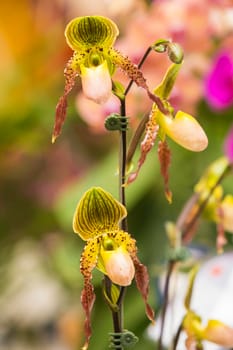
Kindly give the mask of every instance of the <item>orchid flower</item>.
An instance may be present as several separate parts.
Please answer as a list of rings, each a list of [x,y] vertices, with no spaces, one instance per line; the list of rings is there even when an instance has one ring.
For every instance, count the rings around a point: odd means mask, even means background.
[[[224,175],[229,167],[229,160],[225,157],[221,157],[213,162],[207,169],[204,174],[196,185],[194,191],[198,194],[198,198],[199,206],[208,199],[203,212],[203,216],[209,220],[214,221],[217,225],[217,249],[219,253],[222,252],[224,246],[227,242],[224,231],[228,231],[229,233],[233,233],[233,195],[228,194],[224,196],[224,191],[222,186],[218,183],[219,179]]]
[[[171,193],[168,188],[168,168],[170,161],[170,151],[166,142],[166,136],[170,137],[174,141],[181,146],[191,151],[198,152],[202,151],[208,146],[208,139],[203,129],[194,117],[182,111],[178,111],[175,115],[172,107],[167,100],[168,99],[177,77],[181,64],[177,64],[173,63],[168,69],[162,82],[153,92],[166,104],[166,108],[171,113],[167,114],[162,113],[162,111],[158,109],[157,105],[153,104],[152,110],[149,116],[149,119],[146,125],[145,136],[141,144],[141,153],[136,172],[130,174],[127,183],[128,184],[134,181],[138,175],[140,169],[145,160],[148,153],[153,146],[158,135],[160,140],[159,143],[158,151],[161,167],[161,172],[164,178],[165,184],[165,193],[168,200],[171,201]]]
[[[135,277],[137,286],[142,296],[146,306],[146,313],[149,319],[153,321],[154,317],[153,311],[147,301],[149,279],[147,269],[139,260],[137,256],[136,240],[132,238],[130,234],[120,229],[119,223],[127,214],[126,208],[119,202],[113,198],[111,194],[98,187],[93,187],[88,190],[79,201],[73,219],[73,230],[87,243],[82,254],[80,264],[80,269],[84,279],[84,288],[81,296],[81,300],[86,316],[85,326],[86,342],[84,349],[87,349],[91,333],[90,316],[95,298],[94,289],[91,282],[92,276],[92,270],[96,267],[111,280],[114,285],[123,286],[129,286]]]
[[[159,98],[158,98],[150,92],[145,79],[142,73],[135,64],[113,47],[115,41],[119,33],[118,28],[114,22],[106,17],[98,16],[86,16],[75,18],[69,22],[65,30],[65,35],[68,46],[75,52],[67,64],[64,71],[65,79],[65,86],[63,95],[60,98],[56,108],[55,123],[52,140],[54,142],[61,132],[62,126],[66,117],[67,103],[67,96],[75,85],[75,81],[77,76],[81,77],[83,91],[86,97],[98,103],[104,103],[109,99],[112,89],[112,76],[116,67],[121,68],[127,75],[131,79],[140,87],[145,89],[150,98],[159,104],[161,109],[163,109],[163,105]]]
[[[206,326],[203,327],[201,317],[194,312],[190,307],[192,293],[194,282],[198,269],[194,268],[191,272],[190,281],[189,287],[186,295],[185,302],[186,314],[183,319],[182,324],[182,329],[187,333],[186,346],[187,350],[196,349],[203,349],[202,341],[206,340],[227,348],[233,348],[233,329],[219,320],[209,320]]]

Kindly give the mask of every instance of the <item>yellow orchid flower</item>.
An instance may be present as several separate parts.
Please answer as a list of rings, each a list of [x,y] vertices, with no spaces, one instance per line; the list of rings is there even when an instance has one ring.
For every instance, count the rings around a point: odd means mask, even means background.
[[[126,286],[130,285],[134,277],[138,288],[142,296],[146,306],[146,313],[150,321],[154,319],[153,309],[147,303],[149,279],[146,267],[138,261],[136,242],[130,234],[120,229],[119,225],[121,220],[127,215],[126,208],[119,202],[113,198],[111,194],[99,187],[93,187],[88,190],[80,200],[75,211],[73,222],[73,229],[86,243],[84,250],[81,257],[80,268],[84,278],[84,286],[81,297],[81,301],[86,315],[85,328],[86,340],[85,349],[88,347],[89,339],[91,335],[90,316],[95,298],[94,289],[91,282],[92,276],[92,270],[96,267],[108,277],[115,284],[121,286]]]
[[[127,183],[128,184],[135,180],[143,163],[144,163],[148,153],[152,148],[158,135],[160,139],[158,149],[158,153],[161,167],[161,171],[165,184],[165,193],[169,202],[171,202],[171,193],[168,188],[168,168],[170,164],[170,157],[171,159],[170,151],[166,142],[166,136],[168,136],[178,144],[187,149],[194,152],[199,152],[204,150],[208,144],[208,139],[204,131],[196,119],[190,115],[182,111],[178,111],[174,116],[172,107],[167,100],[169,97],[175,82],[182,63],[173,63],[168,69],[162,82],[153,92],[164,102],[167,111],[171,113],[164,114],[154,103],[145,130],[145,136],[141,144],[141,154],[136,171],[129,176]]]
[[[194,190],[198,195],[197,201],[200,207],[205,202],[205,207],[203,211],[203,217],[211,221],[214,221],[217,225],[217,249],[220,254],[223,250],[223,247],[227,242],[224,231],[227,231],[233,233],[233,196],[229,194],[225,196],[224,195],[223,187],[219,184],[219,181],[230,168],[229,160],[225,157],[220,157],[211,164],[207,169],[204,174],[196,185]]]
[[[197,344],[198,346],[194,348],[202,348],[202,341],[206,340],[227,348],[233,348],[233,329],[220,321],[216,320],[209,320],[206,326],[203,327],[201,317],[191,310],[190,306],[193,287],[195,278],[198,271],[198,269],[196,266],[191,272],[190,277],[190,281],[184,304],[187,312],[183,319],[182,324],[182,329],[186,332],[187,336],[186,344],[187,350],[192,349],[192,344]]]
[[[86,97],[98,103],[103,103],[107,101],[111,94],[112,88],[112,82],[111,78],[116,67],[124,71],[130,79],[132,79],[138,86],[143,88],[154,102],[160,103],[160,108],[163,109],[163,105],[158,97],[157,97],[150,92],[145,78],[137,66],[132,63],[129,58],[123,55],[117,50],[113,46],[119,33],[118,26],[111,20],[102,16],[85,16],[78,17],[70,21],[66,27],[65,32],[66,41],[70,48],[75,52],[67,64],[64,71],[65,79],[65,86],[63,95],[60,98],[56,108],[55,123],[52,140],[54,142],[61,132],[62,126],[66,117],[67,103],[67,96],[74,86],[76,77],[79,76],[81,77],[83,91]]]

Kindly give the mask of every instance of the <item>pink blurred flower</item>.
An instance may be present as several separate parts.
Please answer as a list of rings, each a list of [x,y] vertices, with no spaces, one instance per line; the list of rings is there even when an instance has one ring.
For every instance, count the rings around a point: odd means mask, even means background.
[[[205,82],[205,93],[206,99],[208,103],[212,108],[220,110],[227,108],[233,104],[233,60],[228,52],[221,52],[215,59],[208,75]]]
[[[229,132],[225,140],[224,147],[225,154],[231,163],[233,163],[233,127],[232,127]]]

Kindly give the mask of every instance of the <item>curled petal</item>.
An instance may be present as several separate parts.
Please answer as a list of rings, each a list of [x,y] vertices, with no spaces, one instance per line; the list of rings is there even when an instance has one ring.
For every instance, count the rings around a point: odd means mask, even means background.
[[[134,277],[135,271],[133,263],[128,251],[121,246],[116,249],[112,250],[106,250],[102,249],[100,254],[106,271],[106,273],[113,283],[117,284],[121,286],[126,286],[130,285]]]
[[[222,346],[226,348],[232,348],[233,346],[233,328],[231,328],[223,323],[217,320],[210,320],[207,325],[203,331],[202,338]]]
[[[68,44],[74,51],[85,50],[96,46],[100,46],[111,47],[114,43],[119,33],[118,29],[115,23],[109,19],[105,17],[101,16],[85,16],[83,17],[78,17],[69,22],[66,28],[65,33],[66,39]]]
[[[73,228],[75,233],[78,233],[83,240],[87,240],[91,238],[110,231],[118,230],[119,221],[123,219],[127,214],[126,208],[119,202],[113,198],[111,194],[99,187],[93,187],[88,190],[83,196],[79,202],[76,209],[73,220]]]
[[[110,98],[112,89],[112,83],[110,74],[108,68],[106,59],[102,64],[88,68],[83,65],[80,66],[81,70],[81,76],[83,92],[87,98],[92,100],[97,103],[101,104],[106,102]]]
[[[67,64],[65,70],[64,69],[65,81],[65,86],[63,95],[60,98],[56,107],[55,122],[52,138],[52,143],[54,143],[57,137],[60,135],[62,127],[66,117],[67,111],[67,97],[70,92],[72,89],[75,83],[75,79],[78,74],[78,72],[77,71],[73,69],[72,64],[73,66],[73,58],[71,58]]]
[[[174,119],[171,118],[160,113],[160,117],[158,122],[163,129],[166,134],[177,143],[183,147],[191,151],[198,152],[203,151],[207,147],[208,143],[208,139],[204,131],[200,125],[195,118],[188,114],[181,111],[178,111]]]
[[[160,141],[158,147],[158,153],[160,164],[160,170],[164,180],[165,190],[165,195],[169,203],[173,202],[172,201],[172,193],[169,188],[169,174],[168,170],[170,165],[171,157],[171,152],[168,146],[166,141]]]

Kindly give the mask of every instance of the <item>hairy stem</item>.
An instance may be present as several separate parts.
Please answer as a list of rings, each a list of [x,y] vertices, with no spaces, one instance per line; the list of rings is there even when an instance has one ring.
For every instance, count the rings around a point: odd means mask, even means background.
[[[138,65],[139,70],[140,69],[144,63],[149,54],[152,50],[152,48],[150,45],[145,52],[141,60]],[[131,80],[125,90],[124,96],[125,94],[125,97],[128,93],[134,81],[132,80]]]

